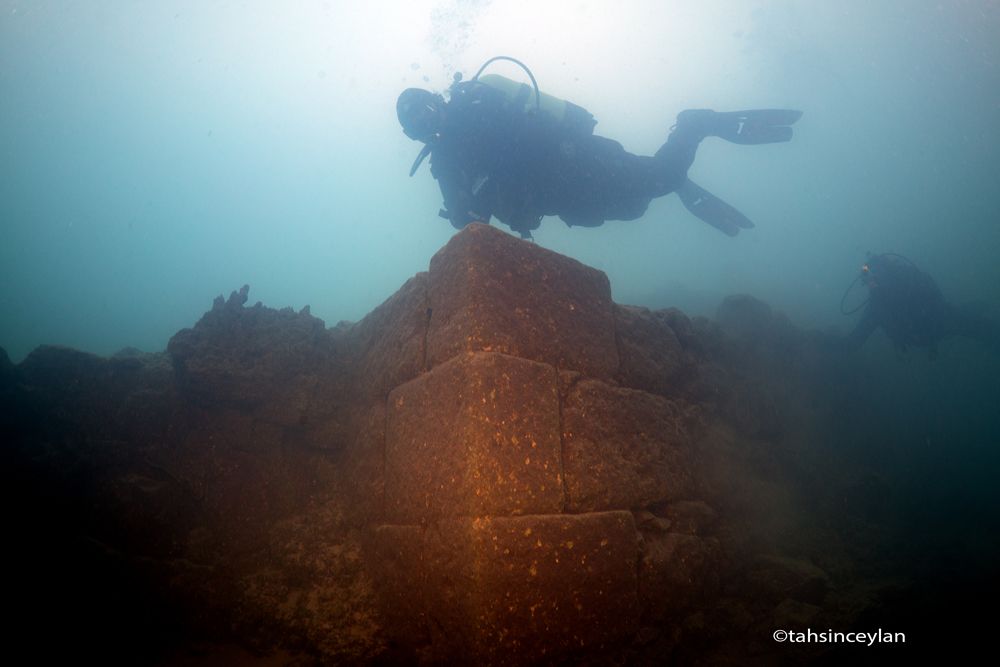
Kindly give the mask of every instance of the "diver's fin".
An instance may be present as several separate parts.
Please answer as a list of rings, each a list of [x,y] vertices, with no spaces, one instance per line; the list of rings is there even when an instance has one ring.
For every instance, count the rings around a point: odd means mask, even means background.
[[[734,143],[749,145],[786,142],[792,138],[792,126],[802,115],[802,111],[783,109],[759,109],[752,110],[725,112],[716,112],[711,125],[713,129],[708,133]]]
[[[754,223],[736,209],[694,183],[688,179],[676,192],[684,205],[694,216],[720,230],[730,236],[736,236],[741,228],[746,229],[754,227]]]

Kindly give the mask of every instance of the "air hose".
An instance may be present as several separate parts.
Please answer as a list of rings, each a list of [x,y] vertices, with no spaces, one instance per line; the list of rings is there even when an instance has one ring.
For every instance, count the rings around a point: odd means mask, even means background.
[[[509,56],[495,56],[484,63],[472,78],[472,80],[477,80],[486,68],[492,63],[498,60],[506,60],[514,63],[523,69],[531,80],[535,95],[536,103],[536,108],[541,109],[541,96],[539,87],[535,78],[529,68],[521,61]]]
[[[840,304],[840,310],[843,315],[851,315],[867,305],[870,299],[866,299],[858,306],[848,311],[844,311],[844,304],[848,296],[856,285],[863,277],[863,273],[857,276],[848,286],[844,292]],[[869,258],[866,264],[871,262],[872,257],[894,257],[902,260],[918,271],[920,270],[915,263],[906,256],[896,253],[884,253],[872,256],[869,252]]]

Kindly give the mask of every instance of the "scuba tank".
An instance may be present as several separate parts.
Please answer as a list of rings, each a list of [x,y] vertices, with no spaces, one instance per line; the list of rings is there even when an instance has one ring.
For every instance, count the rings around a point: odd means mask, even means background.
[[[530,69],[519,60],[506,56],[496,56],[486,61],[468,83],[462,81],[461,73],[456,72],[450,91],[453,100],[462,86],[475,82],[486,86],[502,94],[512,109],[523,113],[542,112],[551,115],[567,135],[578,136],[591,135],[598,121],[584,108],[565,100],[541,92]],[[531,85],[516,82],[499,75],[492,74],[481,76],[483,72],[489,65],[498,60],[507,60],[513,62],[524,70],[531,81]],[[411,166],[410,174],[411,178],[432,149],[429,143],[424,146]]]
[[[486,61],[471,79],[502,93],[513,109],[524,112],[534,111],[547,113],[553,117],[568,134],[587,135],[592,134],[597,121],[586,109],[563,99],[541,92],[530,69],[519,60],[506,56],[497,56]],[[497,74],[482,75],[486,68],[496,60],[507,60],[513,62],[525,71],[531,81],[531,85],[516,82]],[[456,74],[456,85],[461,81],[460,74]]]
[[[849,310],[845,310],[845,302],[857,284],[868,281],[878,273],[877,267],[885,258],[889,258],[901,265],[906,265],[918,274],[926,276],[912,260],[905,256],[897,253],[883,253],[875,255],[868,251],[867,257],[858,276],[850,283],[843,293],[840,305],[841,314],[851,315],[867,305],[870,298],[865,299],[857,306]]]
[[[519,83],[497,74],[488,74],[484,76],[477,76],[478,81],[503,94],[513,109],[526,112],[535,109],[550,114],[567,132],[575,134],[591,134],[596,124],[594,117],[585,109],[573,103],[539,91],[537,95],[532,96],[532,87],[525,83]]]

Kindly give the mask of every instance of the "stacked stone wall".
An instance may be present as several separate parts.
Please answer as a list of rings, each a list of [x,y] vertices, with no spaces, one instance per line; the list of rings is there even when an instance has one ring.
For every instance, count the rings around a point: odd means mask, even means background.
[[[426,310],[426,332],[415,327],[397,349],[424,349],[425,359],[404,366],[427,369],[391,389],[386,398],[382,510],[374,527],[373,550],[387,621],[395,639],[431,662],[458,657],[492,663],[526,662],[606,649],[630,640],[646,617],[661,617],[676,598],[661,597],[680,558],[707,553],[698,537],[672,533],[666,520],[653,527],[637,525],[635,513],[664,508],[675,502],[695,500],[692,459],[696,416],[679,394],[679,387],[641,374],[652,362],[679,375],[687,371],[682,347],[668,321],[614,305],[605,275],[576,261],[519,241],[488,227],[473,225],[454,239],[432,259],[425,292],[397,303],[400,310]]]

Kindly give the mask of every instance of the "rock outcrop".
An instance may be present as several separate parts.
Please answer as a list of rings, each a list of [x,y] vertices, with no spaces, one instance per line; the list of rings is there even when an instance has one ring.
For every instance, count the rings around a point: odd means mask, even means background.
[[[197,652],[229,662],[276,654],[296,664],[434,663],[529,664],[539,663],[732,664],[817,656],[823,647],[789,653],[770,639],[773,629],[795,624],[849,628],[873,610],[872,585],[861,576],[863,540],[844,539],[841,497],[871,471],[839,461],[831,442],[840,436],[837,394],[848,365],[823,336],[801,332],[752,296],[727,298],[715,321],[615,304],[603,273],[483,225],[472,225],[452,239],[421,272],[361,322],[329,328],[308,312],[247,305],[248,287],[218,300],[196,325],[173,336],[164,354],[125,352],[107,359],[67,349],[42,346],[16,367],[0,354],[0,424],[6,437],[7,491],[28,504],[13,526],[28,547],[18,555],[27,609],[45,613],[38,591],[64,599],[59,628],[74,654],[171,662]],[[111,624],[136,637],[108,648],[101,629]],[[875,504],[858,508],[869,522]],[[138,605],[160,615],[131,614]]]

